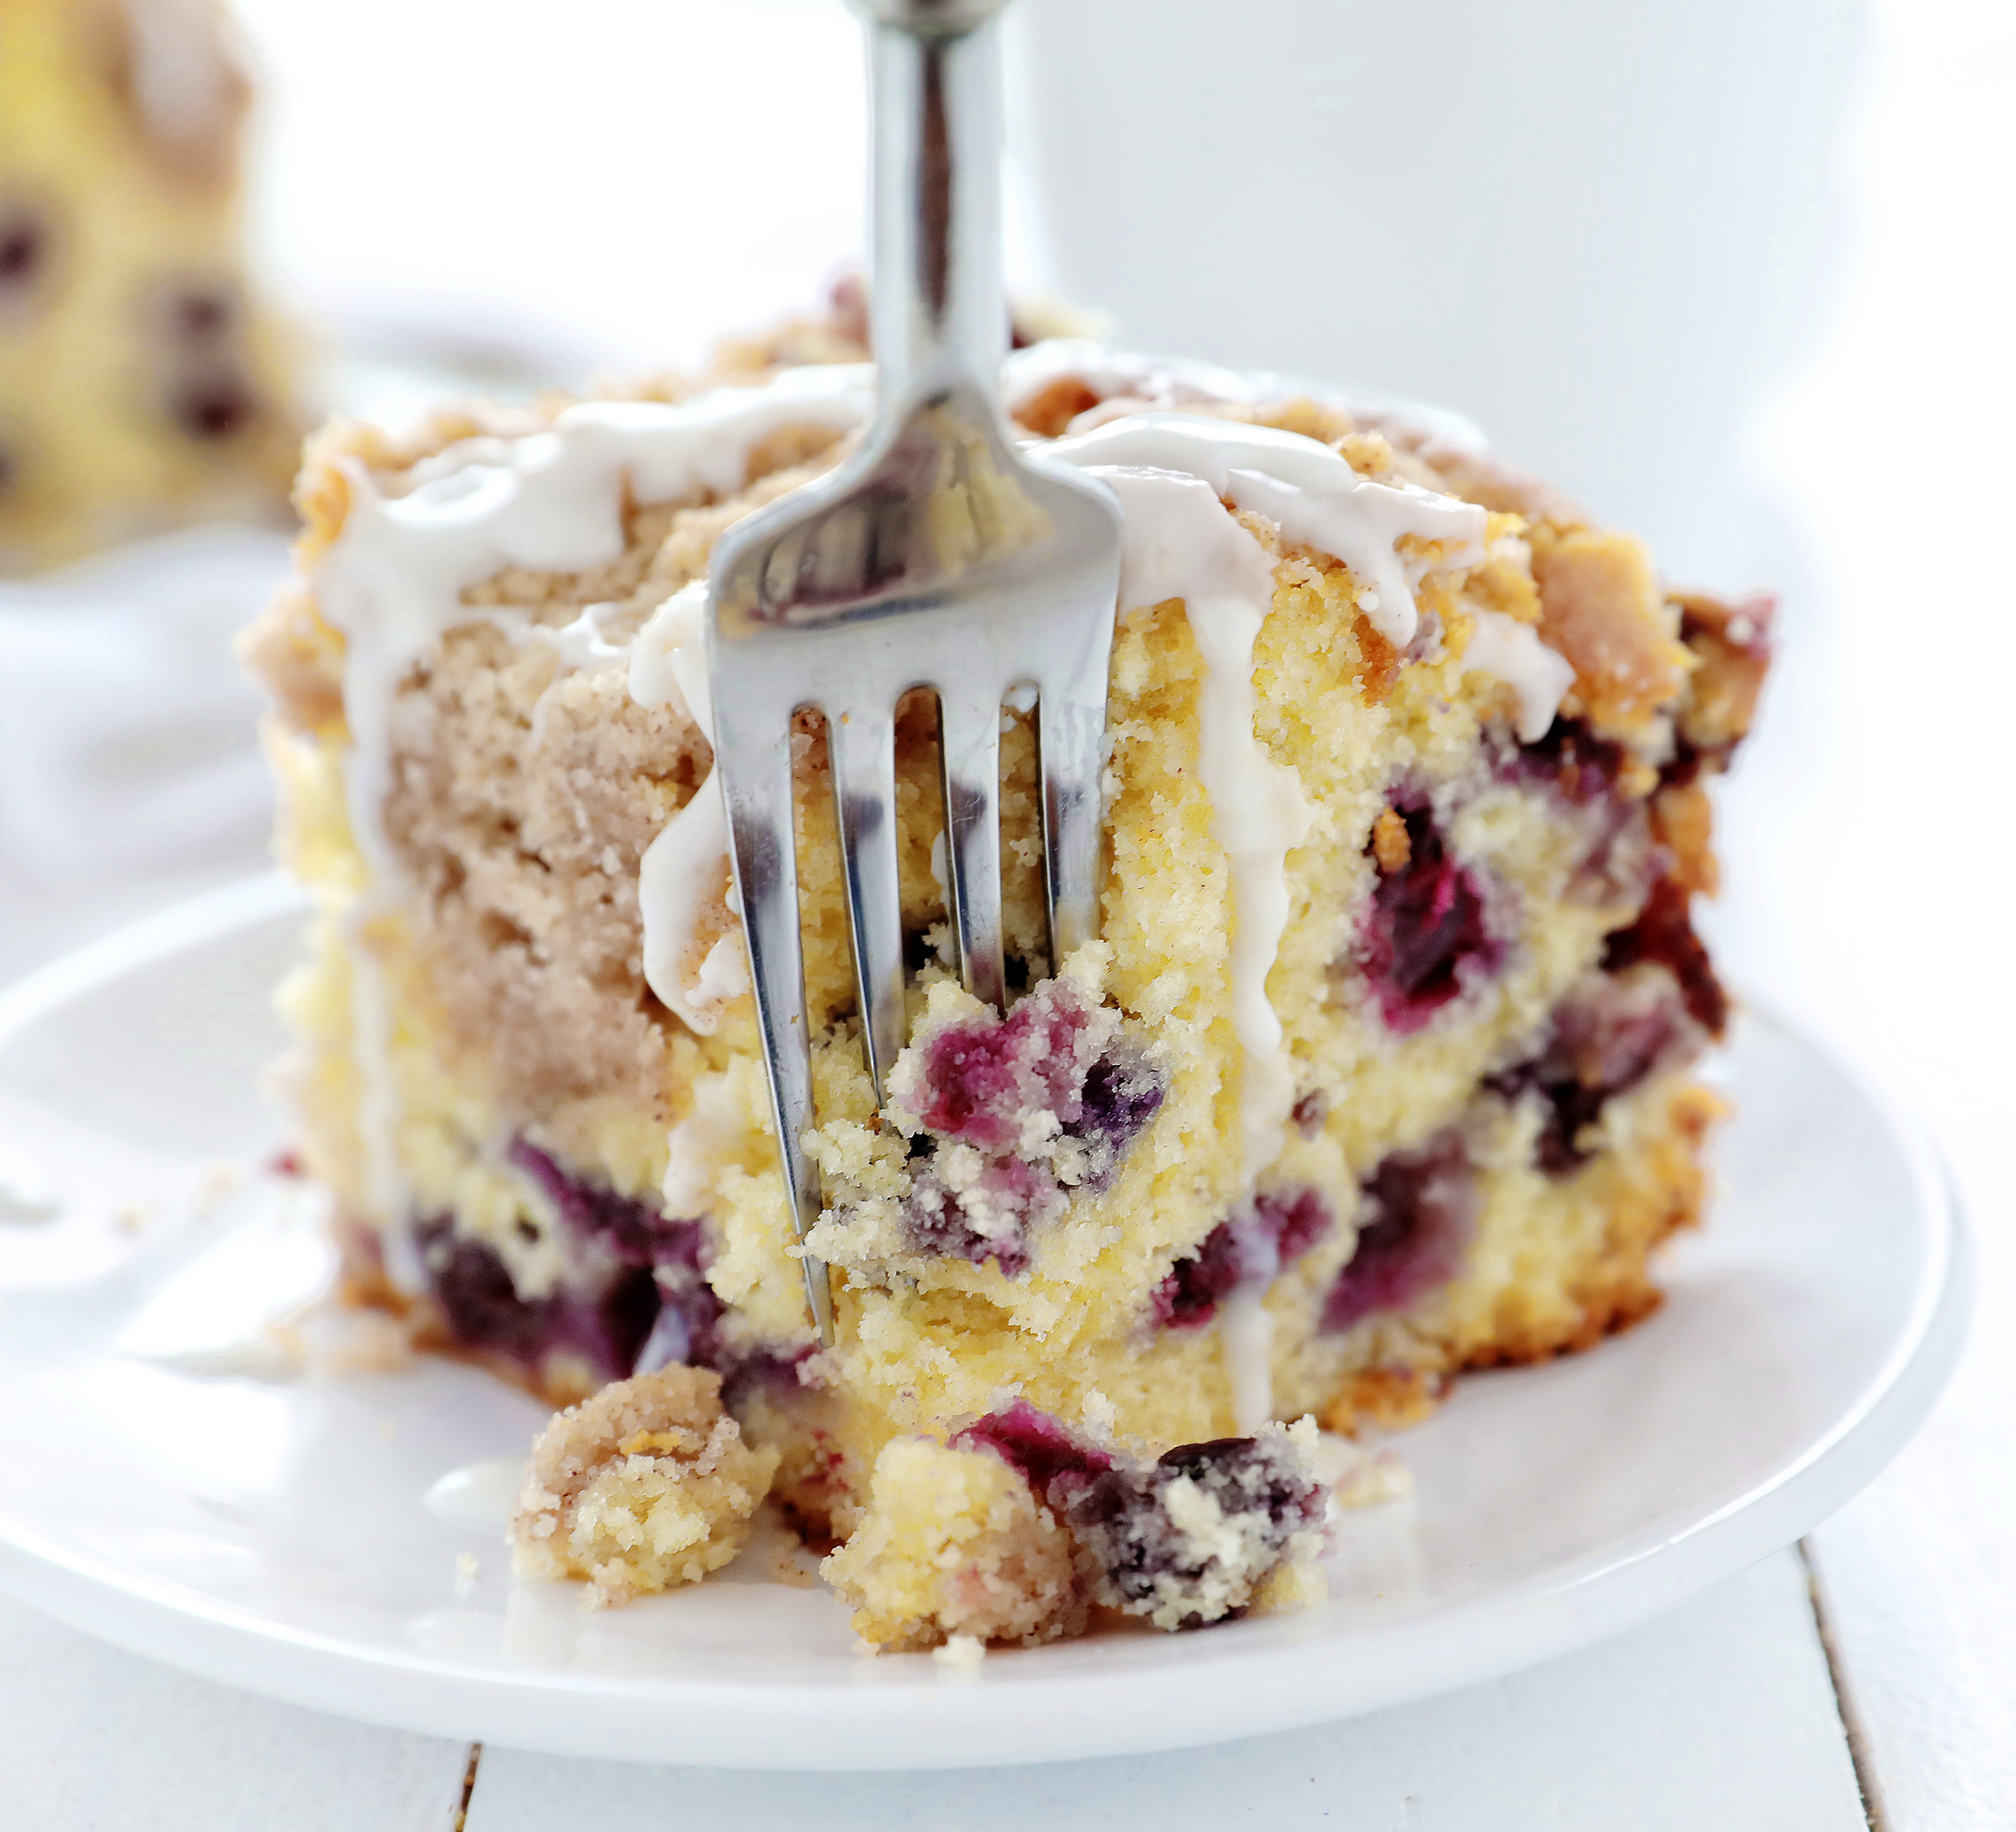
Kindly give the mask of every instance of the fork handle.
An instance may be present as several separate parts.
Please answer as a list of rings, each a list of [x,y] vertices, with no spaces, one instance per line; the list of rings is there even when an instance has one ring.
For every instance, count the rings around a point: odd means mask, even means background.
[[[869,24],[873,130],[870,333],[879,373],[879,411],[884,426],[961,383],[977,385],[985,400],[993,401],[1007,338],[1007,308],[1001,266],[1001,77],[996,17],[1006,0],[853,0]]]

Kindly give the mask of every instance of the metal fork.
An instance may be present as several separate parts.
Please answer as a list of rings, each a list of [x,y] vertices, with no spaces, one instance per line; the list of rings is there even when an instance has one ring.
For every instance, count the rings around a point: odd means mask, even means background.
[[[790,729],[801,707],[826,715],[863,1037],[878,1107],[906,1031],[894,776],[895,706],[911,688],[934,689],[939,701],[951,911],[963,983],[977,999],[1005,1007],[998,795],[1002,703],[1012,689],[1035,692],[1052,962],[1096,934],[1107,682],[1121,551],[1119,505],[1103,483],[1017,452],[997,405],[1009,315],[1000,271],[999,0],[852,0],[867,21],[873,107],[871,332],[879,377],[877,411],[855,456],[836,472],[735,526],[712,558],[707,630],[720,773],[787,1193],[800,1240],[818,1219],[822,1197],[803,1138],[813,1120],[793,821]],[[807,1293],[822,1342],[832,1342],[831,1296],[826,1266],[806,1258]]]

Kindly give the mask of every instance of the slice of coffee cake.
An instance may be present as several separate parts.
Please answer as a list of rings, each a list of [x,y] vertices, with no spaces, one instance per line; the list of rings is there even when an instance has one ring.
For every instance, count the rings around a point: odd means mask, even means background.
[[[812,1246],[833,1267],[837,1342],[816,1347],[781,1192],[712,766],[700,623],[708,551],[724,526],[832,464],[869,406],[871,377],[847,363],[801,364],[635,398],[448,414],[404,442],[342,427],[310,447],[300,577],[247,645],[273,696],[286,857],[318,894],[312,957],[285,995],[302,1044],[292,1078],[313,1169],[335,1192],[352,1290],[560,1403],[672,1363],[712,1372],[743,1439],[777,1459],[772,1494],[808,1532],[844,1543],[828,1566],[867,1635],[894,1646],[1069,1634],[1108,1607],[1177,1628],[1302,1597],[1323,1509],[1292,1419],[1405,1421],[1456,1370],[1583,1347],[1654,1306],[1654,1249],[1700,1214],[1715,1098],[1687,1074],[1728,1013],[1688,909],[1715,879],[1705,788],[1748,727],[1768,655],[1769,607],[1667,592],[1643,549],[1456,436],[1210,371],[1057,341],[1011,359],[1007,392],[1022,427],[1114,488],[1128,538],[1112,676],[1103,939],[1064,961],[1046,959],[1032,717],[1012,696],[1002,727],[1009,1010],[978,1006],[948,972],[934,719],[920,697],[898,719],[902,885],[913,966],[911,1038],[877,1113],[860,1051],[823,730],[801,716],[798,840],[825,1210]]]

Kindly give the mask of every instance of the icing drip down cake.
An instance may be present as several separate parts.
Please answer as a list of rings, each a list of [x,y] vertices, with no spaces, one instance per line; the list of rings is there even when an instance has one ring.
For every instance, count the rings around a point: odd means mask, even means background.
[[[877,1113],[860,1048],[823,729],[800,715],[797,824],[824,1210],[808,1248],[833,1268],[836,1340],[817,1345],[779,1179],[712,761],[702,626],[708,552],[725,526],[833,464],[872,405],[872,375],[801,331],[704,380],[538,409],[450,413],[403,441],[345,425],[310,445],[299,578],[247,642],[272,698],[286,857],[317,895],[311,956],[283,995],[301,1045],[290,1074],[311,1170],[333,1191],[351,1294],[566,1406],[538,1446],[516,1527],[521,1570],[579,1576],[607,1601],[697,1578],[734,1555],[764,1498],[816,1545],[869,1642],[889,1649],[1042,1642],[1120,1614],[1179,1630],[1319,1596],[1330,1432],[1420,1418],[1456,1371],[1583,1348],[1654,1307],[1654,1250],[1701,1215],[1717,1098],[1688,1073],[1730,1014],[1689,910],[1715,883],[1707,786],[1746,732],[1767,662],[1770,605],[1668,591],[1640,546],[1458,438],[1242,378],[1053,340],[1010,359],[1006,398],[1023,432],[1113,486],[1127,536],[1112,671],[1102,939],[1064,961],[1046,959],[1031,709],[1003,708],[1003,847],[1011,1002],[1004,1014],[967,997],[950,969],[934,709],[919,697],[898,722],[902,884],[912,974],[909,1039]]]
[[[188,520],[240,516],[277,521],[299,449],[279,332],[247,296],[240,239],[239,146],[250,93],[218,0],[0,0],[0,572],[23,572]]]

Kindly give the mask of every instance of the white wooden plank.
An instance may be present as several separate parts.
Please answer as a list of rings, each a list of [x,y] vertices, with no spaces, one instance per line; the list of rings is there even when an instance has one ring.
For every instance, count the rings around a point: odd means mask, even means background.
[[[2006,1112],[1994,1125],[1982,1114],[1949,1128],[1975,1224],[1976,1322],[1952,1387],[1924,1432],[1873,1488],[1812,1537],[1841,1679],[1889,1832],[2007,1832],[2016,1804],[2016,1560],[2011,1536],[2016,1515],[2016,1462],[2007,1448],[2016,1397],[2016,1181],[2003,1143]]]
[[[1000,1832],[1154,1825],[1162,1832],[1263,1827],[1276,1832],[1327,1823],[1364,1832],[1862,1832],[1865,1822],[1798,1558],[1788,1552],[1633,1635],[1503,1681],[1370,1718],[1205,1750],[1039,1768],[899,1775],[759,1775],[572,1762],[488,1748],[471,1798],[466,1832],[548,1832],[591,1824],[634,1832]]]
[[[1729,798],[1731,873],[1749,983],[1841,1038],[1936,1124],[1964,1188],[1978,1257],[1975,1322],[1960,1371],[1925,1433],[1867,1492],[1812,1537],[1843,1679],[1882,1812],[1892,1832],[2002,1832],[2016,1821],[2016,1477],[2009,1432],[2016,1410],[2016,1168],[2008,1151],[2016,1103],[2016,983],[2000,953],[2016,883],[2005,801],[2010,727],[1975,684],[2006,681],[2016,657],[2007,586],[1985,584],[1978,545],[1936,532],[1953,525],[1953,478],[1980,505],[2016,499],[2016,369],[2006,330],[2012,269],[2007,239],[1979,229],[2006,216],[2016,153],[2016,60],[2006,7],[1874,0],[1862,11],[1871,41],[1841,168],[1856,205],[1834,309],[1759,429],[1759,464],[1813,571],[1790,600],[1783,666],[1752,757]],[[1937,464],[1890,463],[1875,456],[1871,424],[1899,428]],[[1958,672],[1913,668],[1913,629]]]
[[[365,1727],[187,1676],[79,1635],[13,1601],[0,1597],[0,1825],[30,1832],[453,1832],[469,1756],[467,1745]]]

